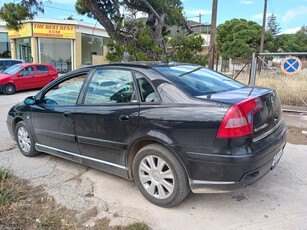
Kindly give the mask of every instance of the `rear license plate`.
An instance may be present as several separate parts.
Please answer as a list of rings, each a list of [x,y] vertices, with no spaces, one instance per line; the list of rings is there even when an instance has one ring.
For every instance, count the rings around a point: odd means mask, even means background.
[[[282,149],[274,156],[272,164],[271,169],[274,169],[276,165],[280,159],[283,153],[283,149]]]

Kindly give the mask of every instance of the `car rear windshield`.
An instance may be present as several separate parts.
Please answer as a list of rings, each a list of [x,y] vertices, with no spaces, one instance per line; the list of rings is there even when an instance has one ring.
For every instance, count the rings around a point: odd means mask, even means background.
[[[217,93],[236,89],[245,87],[245,85],[234,80],[228,77],[216,72],[200,66],[179,65],[181,66],[154,67],[154,68],[165,76],[171,81],[186,91],[190,95],[194,97],[204,95]]]
[[[12,75],[16,73],[24,67],[22,66],[21,66],[17,64],[15,65],[14,65],[7,69],[3,72],[5,74]]]

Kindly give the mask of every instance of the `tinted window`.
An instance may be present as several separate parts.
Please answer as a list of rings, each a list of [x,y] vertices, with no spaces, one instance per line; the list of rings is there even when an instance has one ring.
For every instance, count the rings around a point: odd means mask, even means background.
[[[135,89],[133,81],[133,77],[131,71],[121,70],[117,70],[111,69],[113,70],[97,70],[92,78],[85,97],[84,104],[98,104],[121,103],[126,103],[131,101],[133,97]]]
[[[27,66],[29,67],[25,67],[22,71],[21,74],[24,76],[26,76],[34,74],[34,70],[33,66]]]
[[[4,70],[3,61],[0,61],[0,71],[3,70]]]
[[[155,102],[159,101],[159,100],[156,94],[154,89],[147,79],[144,77],[138,74],[136,74],[137,78],[137,82],[140,90],[140,94],[141,102]]]
[[[157,70],[161,72],[169,79],[177,85],[184,89],[186,92],[192,96],[197,96],[216,93],[226,91],[232,90],[244,87],[244,85],[234,80],[223,75],[203,67],[198,66],[194,66],[182,65],[184,66],[162,67],[156,67]]]
[[[71,106],[76,105],[79,95],[81,89],[84,81],[86,77],[86,73],[78,76],[69,79],[57,85],[47,92],[44,97],[43,102],[44,104],[62,106]]]
[[[37,72],[39,74],[48,73],[49,71],[48,67],[46,66],[36,66]]]

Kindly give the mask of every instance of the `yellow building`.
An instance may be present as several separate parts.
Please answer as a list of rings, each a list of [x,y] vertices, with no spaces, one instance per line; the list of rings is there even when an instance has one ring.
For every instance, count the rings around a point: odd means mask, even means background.
[[[11,58],[22,59],[27,62],[40,63],[51,63],[60,73],[64,73],[68,71],[89,65],[106,63],[107,44],[109,37],[104,28],[98,24],[94,25],[74,20],[43,20],[37,20],[25,21],[20,30],[18,31],[9,30],[8,32],[9,44],[6,44],[10,49]],[[0,32],[3,36],[3,24],[0,24]]]

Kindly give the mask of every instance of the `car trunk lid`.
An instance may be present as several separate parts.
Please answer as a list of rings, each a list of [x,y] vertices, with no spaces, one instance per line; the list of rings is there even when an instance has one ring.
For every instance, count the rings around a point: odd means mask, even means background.
[[[242,88],[224,92],[201,96],[199,96],[196,98],[214,101],[223,104],[227,104],[228,106],[241,105],[246,101],[257,99],[257,102],[260,98],[261,108],[257,109],[254,113],[246,115],[246,119],[248,120],[250,115],[251,123],[250,128],[252,131],[250,133],[254,141],[258,141],[271,133],[278,128],[282,121],[282,118],[280,102],[277,94],[275,90],[266,88],[252,87],[246,87]],[[226,113],[225,117],[228,115]]]

